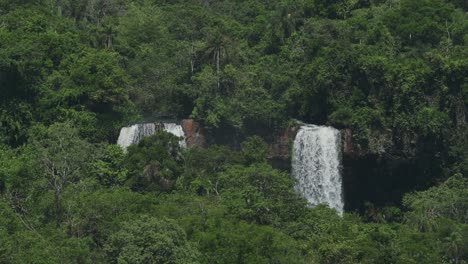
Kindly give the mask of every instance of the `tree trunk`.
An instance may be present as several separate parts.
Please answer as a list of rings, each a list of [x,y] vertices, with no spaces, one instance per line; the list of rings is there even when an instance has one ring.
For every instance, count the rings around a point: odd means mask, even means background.
[[[57,8],[57,14],[59,17],[62,16],[62,9],[61,0],[57,0],[56,2]]]
[[[193,77],[194,72],[195,58],[195,51],[194,46],[192,41],[191,49],[190,58],[191,56],[190,60],[191,68],[191,74]]]
[[[105,48],[106,47],[108,49],[112,49],[113,46],[112,41],[112,33],[110,33],[106,34]]]
[[[216,51],[216,65],[217,81],[217,86],[219,92],[220,86],[220,48],[217,48]]]
[[[56,216],[55,218],[56,222],[56,225],[59,227],[62,216],[61,196],[60,192],[57,189],[54,194],[54,204]]]

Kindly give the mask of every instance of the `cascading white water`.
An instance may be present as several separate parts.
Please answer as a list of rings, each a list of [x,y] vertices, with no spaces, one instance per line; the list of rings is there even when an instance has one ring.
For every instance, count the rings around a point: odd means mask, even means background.
[[[182,138],[179,142],[180,146],[186,148],[185,135],[181,126],[177,124],[173,123],[142,123],[140,124],[136,124],[128,127],[124,127],[121,129],[117,144],[121,146],[124,150],[131,145],[139,143],[143,138],[156,134],[156,132],[161,130],[161,127],[165,131],[174,135],[178,137]]]
[[[297,180],[295,190],[300,193],[307,199],[310,206],[315,206],[319,204],[326,204],[331,208],[336,209],[342,216],[344,204],[342,190],[341,165],[341,142],[340,131],[331,127],[308,125],[302,125],[294,141],[292,163],[292,174]]]
[[[165,131],[174,135],[180,138],[179,145],[183,148],[187,147],[186,146],[185,138],[185,134],[183,130],[182,126],[174,123],[164,123],[163,126],[164,131]]]
[[[121,129],[119,137],[117,143],[119,145],[124,149],[128,147],[133,144],[137,144],[140,141],[145,137],[153,135],[156,133],[156,127],[154,123],[144,123],[140,124],[136,124],[128,127],[124,127]]]

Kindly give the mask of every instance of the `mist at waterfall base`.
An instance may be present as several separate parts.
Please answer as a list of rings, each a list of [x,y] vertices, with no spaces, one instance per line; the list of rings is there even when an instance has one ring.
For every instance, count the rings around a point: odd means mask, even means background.
[[[325,204],[334,209],[342,216],[344,207],[341,171],[341,142],[340,131],[331,127],[310,125],[302,125],[299,130],[294,141],[292,161],[292,174],[296,180],[295,190],[306,198],[311,207],[321,204]]]
[[[120,132],[117,144],[121,146],[124,150],[131,145],[139,143],[143,138],[153,135],[157,132],[162,130],[181,138],[179,142],[180,146],[184,148],[186,147],[185,136],[181,125],[174,123],[143,123],[139,124],[135,124],[127,127],[123,127]]]

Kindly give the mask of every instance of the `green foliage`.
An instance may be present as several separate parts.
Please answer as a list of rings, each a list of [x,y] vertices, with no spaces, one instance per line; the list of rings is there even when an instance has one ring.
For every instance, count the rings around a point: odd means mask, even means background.
[[[161,220],[147,216],[130,222],[124,222],[121,230],[110,236],[109,240],[105,248],[113,262],[120,263],[166,263],[170,264],[189,263],[197,263],[196,261],[198,254],[197,250],[190,245],[183,230],[173,221],[166,219]]]
[[[103,245],[109,236],[120,229],[119,223],[133,219],[136,216],[145,213],[153,213],[155,209],[156,200],[154,196],[146,196],[142,194],[130,191],[127,187],[114,187],[111,189],[101,189],[99,185],[92,182],[81,182],[69,187],[64,195],[67,213],[67,218],[61,223],[61,227],[70,237],[91,237],[97,245]],[[98,251],[97,253],[103,253]]]
[[[178,138],[169,133],[162,131],[153,136],[145,138],[137,145],[128,147],[128,154],[124,162],[125,166],[128,170],[129,174],[129,184],[136,190],[151,190],[157,189],[166,191],[171,190],[175,182],[181,173],[181,164],[182,160],[181,151]]]
[[[87,174],[90,162],[94,158],[91,154],[93,150],[92,146],[86,141],[79,138],[78,131],[68,123],[62,124],[57,123],[47,128],[44,135],[38,135],[33,145],[38,153],[38,157],[39,167],[44,179],[51,190],[54,198],[54,212],[57,221],[63,216],[63,206],[62,199],[63,193],[67,185],[80,180]]]
[[[90,174],[96,177],[101,185],[110,187],[124,184],[127,179],[128,175],[128,170],[121,167],[125,159],[124,153],[121,147],[117,145],[106,145],[101,153],[99,153],[96,161],[91,164],[91,170]]]
[[[468,229],[466,222],[468,153],[466,131],[466,106],[468,98],[468,24],[465,1],[421,0],[335,0],[216,1],[90,0],[0,0],[0,263],[415,263],[466,263]],[[443,182],[428,189],[407,194],[403,200],[404,208],[374,208],[371,217],[346,212],[342,218],[325,206],[310,208],[293,190],[294,182],[287,173],[273,169],[267,162],[269,147],[262,138],[271,140],[271,136],[293,119],[351,129],[359,153],[386,155],[405,160],[424,160],[423,165],[409,181],[418,181],[419,187]],[[181,150],[178,138],[164,132],[145,139],[125,151],[113,143],[121,125],[154,116],[197,119],[211,133],[229,130],[236,138],[233,146],[246,137],[238,152],[223,146]]]
[[[408,194],[404,199],[404,205],[410,208],[412,212],[406,216],[408,216],[407,221],[419,229],[424,230],[430,230],[437,229],[439,223],[445,219],[450,219],[454,221],[462,223],[467,221],[466,208],[468,203],[467,199],[468,181],[460,173],[451,177],[441,185],[436,187],[433,187],[426,191],[413,194]]]
[[[200,195],[204,195],[219,194],[218,190],[219,186],[219,173],[225,170],[230,165],[243,163],[243,157],[237,153],[224,146],[212,146],[207,149],[194,148],[187,150],[184,154],[184,171],[177,183],[180,189],[189,190]]]
[[[242,152],[246,160],[246,164],[262,163],[266,162],[269,152],[269,147],[267,144],[261,137],[257,136],[252,136],[242,143]]]
[[[414,126],[419,130],[421,135],[425,136],[429,134],[440,135],[442,134],[442,130],[447,127],[449,123],[449,119],[446,113],[441,112],[431,108],[423,108],[418,112],[414,121]]]
[[[26,217],[20,213],[14,211],[8,203],[0,199],[0,222],[1,226],[0,231],[0,261],[4,263],[58,263],[62,262],[73,263],[92,263],[90,239],[86,238],[81,239],[77,238],[73,238],[69,239],[65,234],[58,230],[52,228],[38,231],[28,221]]]
[[[250,80],[244,76],[240,70],[231,65],[226,65],[221,73],[217,74],[211,67],[206,67],[198,74],[192,78],[198,95],[195,99],[195,106],[191,116],[196,119],[202,120],[209,127],[218,127],[225,123],[234,126],[234,128],[247,132],[259,127],[265,127],[280,126],[284,121],[284,117],[281,113],[281,105],[277,102],[275,102],[265,89],[258,87],[254,87]]]
[[[128,79],[124,71],[119,65],[119,61],[118,54],[108,51],[85,50],[78,54],[73,54],[63,60],[60,66],[59,70],[54,72],[48,79],[45,85],[49,87],[47,95],[42,102],[45,108],[52,110],[44,113],[46,119],[50,116],[64,120],[71,119],[77,123],[84,123],[82,133],[92,138],[103,140],[114,132],[113,131],[123,124],[118,120],[125,120],[130,113],[128,110],[131,106],[124,88],[128,85]],[[83,111],[82,115],[90,115],[86,112],[96,113],[88,118],[71,116],[74,111]],[[90,131],[84,130],[88,127],[92,127]],[[103,135],[99,134],[104,132],[108,133]],[[57,105],[61,105],[61,107],[54,107]],[[88,126],[87,122],[92,122]]]
[[[395,32],[402,42],[411,45],[419,42],[431,44],[438,44],[445,31],[445,25],[450,19],[450,15],[453,11],[453,7],[440,0],[427,0],[416,2],[409,0],[404,0],[399,3],[398,7],[391,10],[386,16],[386,22],[390,29]]]
[[[260,224],[273,224],[277,223],[282,219],[288,219],[293,220],[301,213],[301,209],[304,205],[303,201],[293,191],[293,180],[286,174],[273,169],[264,163],[247,167],[236,166],[228,169],[220,175],[220,192],[224,203],[232,213],[242,219]]]
[[[211,218],[204,224],[204,228],[197,230],[194,235],[194,239],[199,242],[199,246],[204,253],[202,259],[202,263],[311,263],[309,258],[304,256],[297,241],[296,241],[286,234],[273,228],[266,226],[258,226],[242,222],[235,222],[223,219],[220,215],[219,218]]]

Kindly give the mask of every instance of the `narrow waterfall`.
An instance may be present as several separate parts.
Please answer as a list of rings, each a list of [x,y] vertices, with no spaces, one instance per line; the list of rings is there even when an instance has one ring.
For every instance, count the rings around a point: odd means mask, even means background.
[[[164,131],[165,131],[174,135],[182,139],[179,141],[179,145],[183,148],[187,147],[186,146],[185,138],[185,134],[181,125],[173,123],[164,123],[163,126]]]
[[[330,127],[310,125],[302,125],[295,139],[293,148],[292,169],[292,174],[297,180],[295,190],[300,193],[307,199],[310,206],[315,206],[319,204],[326,204],[331,208],[336,209],[342,216],[344,204],[342,190],[341,165],[341,142],[340,131]]]
[[[117,144],[121,146],[124,150],[131,145],[139,143],[144,137],[147,137],[155,134],[159,131],[163,130],[176,136],[182,139],[178,142],[182,148],[186,148],[185,135],[181,125],[173,123],[143,123],[121,128]]]

